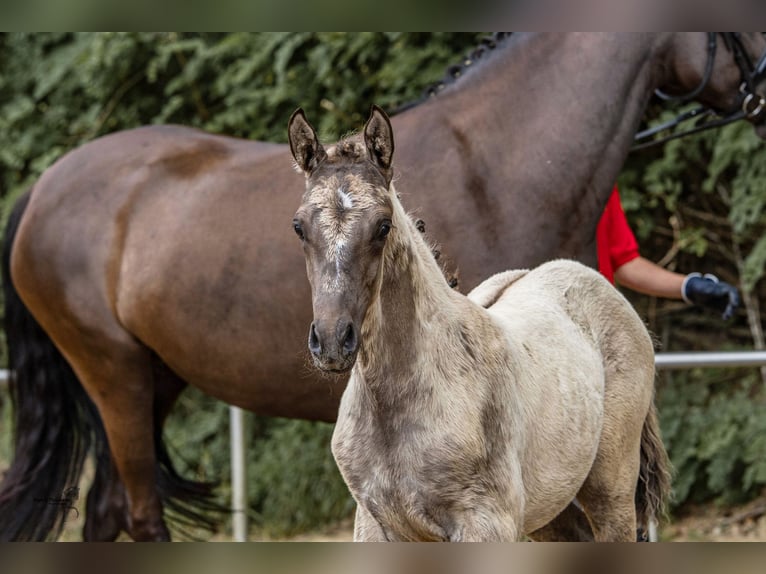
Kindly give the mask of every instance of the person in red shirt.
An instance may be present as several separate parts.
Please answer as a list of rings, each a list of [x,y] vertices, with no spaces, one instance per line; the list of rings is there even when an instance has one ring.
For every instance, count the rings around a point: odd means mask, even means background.
[[[622,208],[617,187],[615,186],[597,228],[597,243],[599,270],[612,284],[616,281],[621,285],[635,291],[652,296],[675,299],[682,299],[688,303],[713,309],[721,313],[724,319],[730,318],[740,303],[739,291],[734,286],[718,280],[714,275],[708,274],[692,273],[685,275],[670,271],[646,259],[640,255],[636,239],[629,226]]]

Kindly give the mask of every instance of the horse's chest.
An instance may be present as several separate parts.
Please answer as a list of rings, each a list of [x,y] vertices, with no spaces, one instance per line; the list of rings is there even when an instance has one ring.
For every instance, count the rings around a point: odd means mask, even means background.
[[[448,434],[412,430],[404,440],[399,433],[396,438],[387,435],[388,429],[366,425],[360,425],[334,440],[333,450],[340,469],[357,502],[370,512],[392,540],[440,540],[449,539],[456,512],[466,506],[466,501],[479,483],[476,473],[479,466],[472,455],[456,445]]]
[[[417,445],[422,444],[422,439],[414,438],[407,444],[400,437],[392,438],[369,427],[365,429],[359,428],[335,444],[333,449],[338,465],[352,490],[361,495],[381,500],[398,500],[403,492],[419,492],[428,481],[428,472],[423,453],[418,451]]]
[[[431,482],[422,468],[391,467],[380,463],[372,463],[366,471],[360,468],[357,475],[359,487],[355,494],[357,500],[375,519],[384,531],[389,540],[448,540],[450,535],[447,526],[450,521],[445,519],[450,513],[453,502]]]

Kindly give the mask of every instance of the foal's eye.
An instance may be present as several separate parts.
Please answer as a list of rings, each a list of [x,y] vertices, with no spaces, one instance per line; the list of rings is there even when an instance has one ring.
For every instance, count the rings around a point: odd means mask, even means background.
[[[293,228],[297,236],[302,240],[306,239],[305,238],[302,226],[301,225],[297,220],[293,220]]]
[[[376,238],[380,240],[385,239],[389,233],[391,229],[392,225],[390,221],[386,220],[381,222],[379,226]]]

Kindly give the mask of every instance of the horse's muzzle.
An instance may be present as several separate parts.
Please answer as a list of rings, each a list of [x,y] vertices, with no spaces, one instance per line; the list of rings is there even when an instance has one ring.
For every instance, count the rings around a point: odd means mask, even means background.
[[[308,346],[315,366],[324,371],[339,373],[347,372],[353,367],[358,349],[359,342],[356,328],[351,321],[338,321],[332,329],[322,329],[318,322],[314,321],[309,329]]]

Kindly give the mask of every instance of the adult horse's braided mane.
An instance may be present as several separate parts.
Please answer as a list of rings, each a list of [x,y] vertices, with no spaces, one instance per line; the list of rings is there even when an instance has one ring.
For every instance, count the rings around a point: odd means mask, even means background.
[[[464,74],[465,70],[474,65],[488,53],[504,42],[511,34],[510,32],[496,32],[481,39],[478,46],[465,55],[460,62],[449,66],[443,78],[426,86],[423,90],[420,98],[416,100],[403,104],[392,111],[390,115],[395,115],[417,106],[432,97],[437,95],[448,86],[452,84]]]

